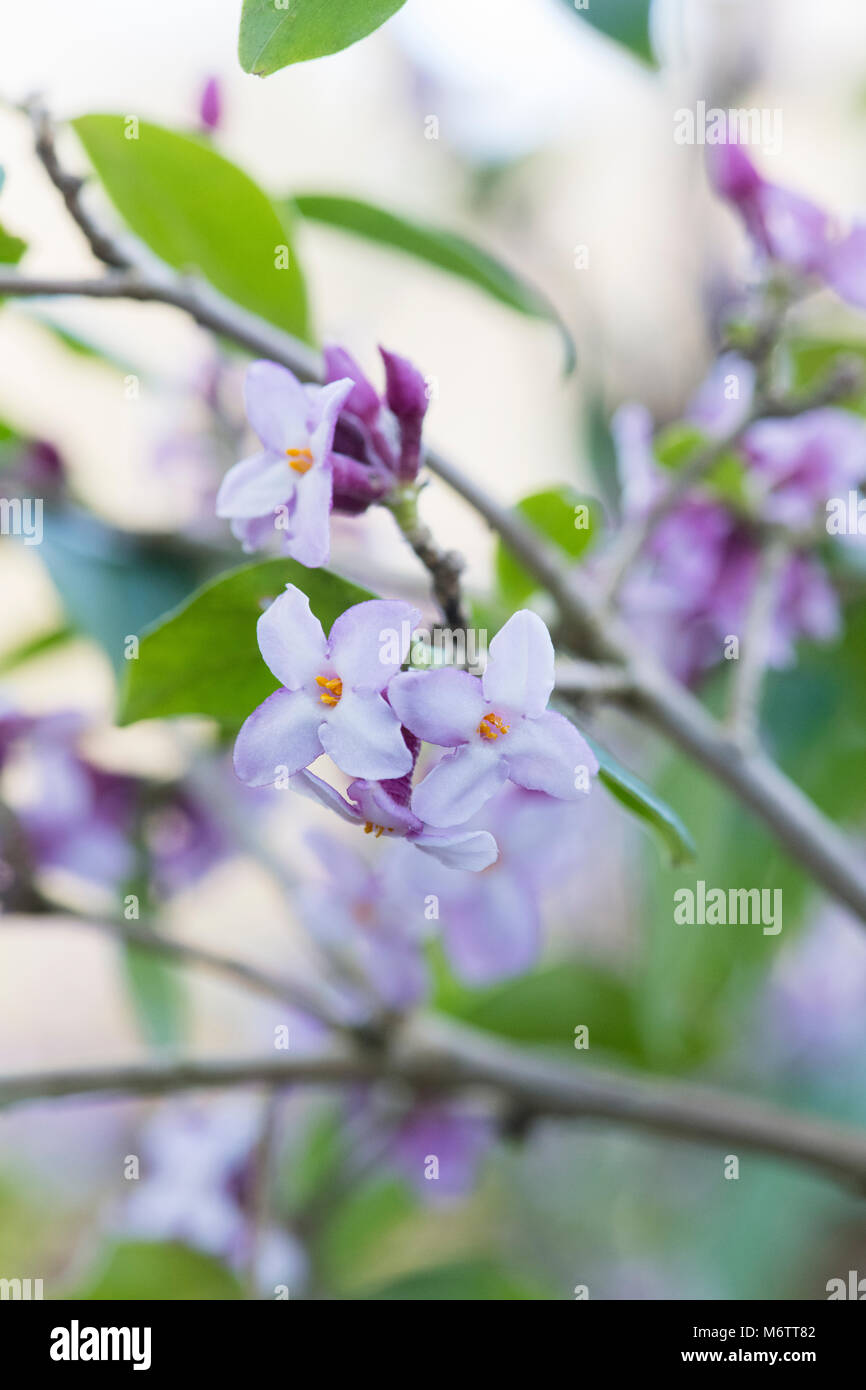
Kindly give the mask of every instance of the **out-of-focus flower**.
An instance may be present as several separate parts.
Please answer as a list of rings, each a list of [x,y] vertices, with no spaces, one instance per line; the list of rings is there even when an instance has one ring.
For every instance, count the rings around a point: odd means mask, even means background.
[[[221,823],[211,812],[205,801],[181,784],[172,787],[161,803],[145,816],[143,833],[150,860],[153,879],[158,892],[165,896],[170,896],[195,883],[232,852],[232,845]]]
[[[573,725],[561,715],[546,709],[554,684],[554,651],[547,628],[536,614],[523,609],[511,617],[491,643],[486,671],[482,679],[452,668],[403,673],[390,682],[389,699],[404,725],[420,739],[456,750],[443,758],[414,790],[411,809],[428,824],[439,827],[460,825],[470,818],[508,779],[522,786],[568,800],[578,799],[589,789],[588,777],[598,771],[594,754]]]
[[[216,76],[212,76],[207,79],[201,93],[199,103],[199,118],[201,126],[205,131],[212,132],[219,128],[222,118],[222,94],[219,80]]]
[[[716,192],[733,204],[742,217],[747,230],[760,253],[798,274],[817,277],[835,290],[842,299],[856,308],[866,308],[866,225],[856,222],[845,236],[840,236],[832,218],[817,205],[795,193],[763,178],[741,145],[732,141],[708,147],[708,166],[711,182]]]
[[[391,1011],[403,1011],[421,1002],[428,992],[428,974],[422,950],[423,933],[406,912],[405,900],[381,865],[374,871],[362,857],[331,836],[315,832],[306,837],[329,874],[326,883],[304,884],[299,894],[300,911],[308,932],[327,955],[345,990],[354,998],[361,1017],[366,1013],[365,1000],[371,992],[380,1005]]]
[[[743,440],[742,448],[750,468],[750,480],[754,487],[760,512],[766,519],[793,527],[807,527],[831,496],[846,494],[850,488],[857,488],[866,476],[866,424],[861,418],[841,409],[827,408],[808,412],[794,418],[763,420],[750,427]]]
[[[430,895],[435,893],[438,924],[445,952],[457,976],[470,985],[480,986],[521,974],[535,963],[541,947],[541,907],[544,896],[556,888],[575,864],[575,842],[579,836],[583,806],[566,805],[544,794],[508,786],[481,813],[500,850],[497,860],[485,872],[471,876],[428,867],[400,854],[390,876],[400,884],[405,919],[421,921]]]
[[[685,418],[697,426],[710,438],[721,438],[735,430],[744,422],[751,408],[754,395],[756,372],[755,365],[735,352],[726,352],[719,356],[688,407]]]
[[[283,549],[301,563],[314,568],[327,562],[329,554],[329,525],[333,487],[333,463],[331,453],[338,414],[353,386],[347,378],[322,387],[304,385],[287,369],[272,362],[258,361],[249,368],[245,384],[246,413],[263,446],[263,450],[235,465],[224,478],[217,497],[217,515],[231,519],[233,532],[248,550],[257,549],[279,530],[284,532]]]
[[[397,1125],[387,1142],[386,1159],[411,1185],[420,1197],[429,1202],[454,1200],[470,1193],[476,1183],[479,1167],[495,1141],[495,1127],[487,1117],[466,1111],[453,1104],[431,1103],[415,1105]]]
[[[760,1004],[760,1028],[764,1040],[762,1044],[775,1061],[824,1072],[828,1061],[860,1053],[866,1045],[866,945],[861,928],[841,909],[829,906],[776,959]]]
[[[307,1256],[297,1239],[274,1227],[257,1234],[251,1227],[250,1189],[255,1177],[254,1150],[262,1126],[261,1103],[232,1097],[208,1105],[163,1107],[145,1131],[142,1146],[142,1174],[120,1214],[118,1225],[122,1233],[143,1239],[177,1241],[221,1259],[238,1271],[246,1271],[255,1253],[257,1286],[263,1295],[272,1294],[275,1286],[284,1283],[292,1292],[307,1280]]]
[[[282,768],[286,777],[301,771],[325,751],[346,775],[361,778],[398,778],[412,770],[413,758],[403,738],[398,719],[382,693],[405,659],[412,631],[421,615],[408,604],[397,601],[373,600],[349,607],[334,623],[328,640],[304,593],[290,584],[257,621],[258,641],[263,658],[282,686],[249,716],[239,732],[234,751],[235,768],[241,780],[252,786],[273,785]]]

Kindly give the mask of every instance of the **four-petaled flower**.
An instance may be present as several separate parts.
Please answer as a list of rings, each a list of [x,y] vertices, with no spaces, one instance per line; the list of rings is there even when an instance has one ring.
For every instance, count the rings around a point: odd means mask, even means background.
[[[233,532],[249,551],[264,545],[276,530],[284,532],[284,551],[309,568],[324,565],[329,557],[333,478],[332,444],[340,410],[354,386],[349,378],[321,387],[301,384],[289,370],[272,362],[258,361],[249,368],[245,382],[245,411],[263,446],[263,450],[233,466],[224,478],[217,497],[217,516],[231,519]]]
[[[511,618],[492,641],[486,670],[482,679],[453,668],[401,673],[389,685],[389,700],[403,724],[420,739],[452,749],[414,790],[410,808],[417,816],[435,828],[459,825],[469,819],[508,779],[531,790],[540,790],[560,799],[573,800],[589,789],[588,778],[599,769],[593,752],[572,724],[564,716],[546,709],[554,684],[554,651],[547,628],[538,615],[523,609]]]
[[[402,735],[399,720],[382,693],[405,659],[411,632],[421,616],[407,602],[372,600],[350,607],[335,621],[328,640],[304,593],[290,584],[257,621],[258,641],[263,658],[282,686],[248,717],[238,735],[234,752],[235,768],[241,780],[252,786],[273,785],[281,775],[289,777],[326,752],[346,775],[363,778],[399,778],[411,771],[414,759]]]

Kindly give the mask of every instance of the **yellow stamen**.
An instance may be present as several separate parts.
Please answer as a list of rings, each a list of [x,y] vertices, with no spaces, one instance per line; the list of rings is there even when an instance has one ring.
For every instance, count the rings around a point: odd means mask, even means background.
[[[322,689],[320,693],[320,701],[329,706],[336,706],[342,695],[342,682],[340,678],[329,678],[322,676],[316,676],[316,682]]]
[[[371,822],[367,821],[364,826],[364,833],[369,834],[375,831],[375,838],[379,838],[384,833],[393,833],[393,827],[387,827],[375,824]]]
[[[312,468],[314,462],[311,450],[308,448],[299,449],[295,448],[290,448],[285,450],[289,463],[289,467],[300,474],[305,474]]]
[[[506,724],[496,713],[489,713],[482,718],[477,731],[482,737],[488,740],[496,740],[499,736],[507,734],[510,729],[510,725]]]

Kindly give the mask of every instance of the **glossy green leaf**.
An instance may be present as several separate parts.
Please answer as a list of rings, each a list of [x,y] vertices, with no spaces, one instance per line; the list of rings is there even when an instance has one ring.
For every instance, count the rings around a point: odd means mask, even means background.
[[[597,537],[602,524],[602,507],[595,499],[581,495],[565,484],[524,497],[515,508],[525,520],[546,539],[553,542],[568,556],[578,560]],[[498,539],[495,557],[496,576],[503,596],[515,607],[523,603],[539,586],[534,578],[511,553],[503,541]]]
[[[308,311],[304,281],[292,243],[290,217],[282,215],[254,181],[201,137],[183,134],[143,121],[132,127],[128,118],[118,115],[87,115],[72,123],[107,193],[130,229],[161,259],[177,270],[198,272],[230,300],[296,336],[309,337]]]
[[[573,370],[576,358],[574,342],[557,311],[546,296],[511,268],[464,236],[393,212],[355,198],[322,194],[300,194],[291,201],[305,218],[351,233],[373,243],[391,248],[449,273],[477,287],[498,301],[523,314],[552,322],[562,333],[566,345],[567,370]]]
[[[240,28],[238,54],[243,71],[264,77],[292,64],[313,59],[340,51],[370,34],[401,8],[405,0],[244,0]]]
[[[624,767],[605,750],[589,740],[600,764],[599,779],[616,799],[657,834],[666,848],[673,866],[689,863],[695,858],[696,849],[692,836],[677,813],[644,782]]]
[[[126,724],[145,718],[196,715],[211,716],[228,729],[237,728],[246,716],[277,688],[278,682],[262,661],[256,639],[256,622],[265,608],[290,583],[303,590],[326,632],[347,607],[375,596],[326,570],[310,570],[289,559],[275,559],[253,564],[225,573],[198,590],[184,605],[159,621],[141,640],[138,661],[127,662],[127,677],[121,700],[119,722]]]
[[[650,36],[650,22],[651,0],[581,0],[564,0],[571,12],[587,22],[594,28],[649,64],[655,63]]]

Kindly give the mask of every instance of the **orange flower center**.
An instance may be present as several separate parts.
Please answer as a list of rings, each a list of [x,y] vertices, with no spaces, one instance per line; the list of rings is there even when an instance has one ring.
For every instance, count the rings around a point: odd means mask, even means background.
[[[384,833],[393,833],[393,827],[387,827],[375,824],[371,822],[367,821],[364,826],[364,833],[369,834],[375,831],[375,838],[379,838]]]
[[[337,677],[330,678],[323,676],[316,676],[316,683],[321,687],[319,699],[322,703],[329,706],[336,706],[342,695],[342,680]]]
[[[305,474],[312,468],[314,462],[311,450],[308,448],[299,449],[295,448],[290,448],[285,450],[288,460],[289,468],[300,474]]]
[[[503,721],[499,715],[491,712],[487,714],[482,718],[477,731],[485,740],[495,740],[501,735],[507,734],[511,727]]]

